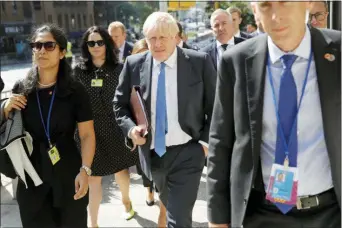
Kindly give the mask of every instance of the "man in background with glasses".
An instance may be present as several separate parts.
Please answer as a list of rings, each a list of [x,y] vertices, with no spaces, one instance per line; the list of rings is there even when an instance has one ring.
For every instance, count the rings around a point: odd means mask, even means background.
[[[312,26],[316,28],[327,28],[328,18],[329,13],[328,10],[328,5],[326,1],[313,1],[310,3],[309,12],[309,22],[311,25]]]

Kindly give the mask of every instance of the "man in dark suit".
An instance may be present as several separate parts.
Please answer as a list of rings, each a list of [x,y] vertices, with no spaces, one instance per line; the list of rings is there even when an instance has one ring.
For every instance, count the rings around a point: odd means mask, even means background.
[[[186,44],[187,43],[183,41],[183,30],[182,26],[178,21],[177,24],[179,31],[177,34],[176,39],[177,46],[181,48],[192,49],[191,47]]]
[[[251,36],[250,35],[250,34],[240,31],[240,25],[242,21],[242,13],[240,9],[234,6],[227,8],[227,12],[231,15],[233,24],[234,32],[234,36],[236,37],[240,37],[244,39],[248,39],[253,37]]]
[[[108,28],[108,32],[112,38],[116,45],[119,50],[119,61],[122,63],[124,63],[127,56],[131,55],[132,50],[133,48],[133,44],[129,42],[126,41],[127,34],[126,32],[126,28],[123,23],[119,22],[120,21],[115,21],[110,24]]]
[[[227,49],[243,41],[243,38],[235,37],[233,36],[234,32],[233,27],[231,15],[227,11],[220,9],[216,9],[212,14],[210,20],[212,29],[216,38],[215,42],[204,48],[200,50],[209,54],[216,69],[223,52]]]
[[[218,72],[216,93],[209,139],[208,169],[207,182],[208,218],[210,227],[238,227],[251,228],[276,227],[280,228],[297,227],[309,227],[330,228],[341,227],[341,40],[340,31],[309,29],[305,23],[307,2],[255,2],[252,9],[260,15],[260,20],[267,34],[249,40],[225,52],[222,58]],[[285,170],[286,185],[273,181],[278,170]],[[265,196],[266,192],[287,196],[278,200],[272,195]],[[281,191],[276,191],[274,183],[281,187]],[[284,187],[289,191],[282,191]]]
[[[154,12],[144,22],[143,31],[149,48],[148,52],[129,56],[126,61],[120,77],[114,100],[114,109],[117,121],[128,141],[138,148],[142,170],[149,179],[153,179],[160,194],[160,198],[167,209],[167,227],[192,227],[192,210],[195,202],[206,155],[216,79],[216,73],[210,58],[207,54],[177,47],[175,41],[178,30],[176,21],[170,14],[162,12]],[[136,125],[130,107],[130,98],[131,90],[134,85],[139,85],[142,97],[146,105],[147,116],[151,127],[146,129]],[[142,136],[147,129],[147,138]]]

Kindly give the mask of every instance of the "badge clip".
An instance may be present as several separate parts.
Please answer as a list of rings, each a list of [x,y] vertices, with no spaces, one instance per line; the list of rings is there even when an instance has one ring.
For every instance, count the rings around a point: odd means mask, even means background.
[[[285,169],[288,169],[289,165],[289,160],[287,155],[284,160],[284,165]]]

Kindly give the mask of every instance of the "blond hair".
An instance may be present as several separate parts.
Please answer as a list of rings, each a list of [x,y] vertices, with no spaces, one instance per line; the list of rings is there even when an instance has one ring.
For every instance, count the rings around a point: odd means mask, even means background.
[[[177,21],[168,13],[164,12],[155,12],[150,15],[147,18],[143,26],[143,33],[146,38],[148,32],[153,29],[155,29],[161,33],[166,35],[175,36],[176,36],[179,31],[179,29],[177,25]]]
[[[120,28],[124,34],[125,32],[126,34],[126,28],[122,22],[118,21],[113,21],[115,22],[110,23],[108,27],[108,32],[110,33],[111,30],[115,28],[116,30],[116,28]]]
[[[238,13],[239,17],[241,18],[242,13],[240,9],[234,6],[227,8],[227,11],[229,14]]]
[[[142,39],[138,41],[134,44],[132,52],[132,54],[135,54],[143,52],[148,50],[148,46],[146,40],[147,39]]]

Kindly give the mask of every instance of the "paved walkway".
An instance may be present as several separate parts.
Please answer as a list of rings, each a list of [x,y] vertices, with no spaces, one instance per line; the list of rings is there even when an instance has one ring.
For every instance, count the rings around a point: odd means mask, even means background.
[[[99,216],[99,227],[156,227],[159,211],[158,204],[148,208],[145,202],[145,198],[146,192],[142,184],[142,181],[140,176],[136,174],[136,170],[132,168],[131,171],[131,181],[130,194],[134,209],[137,213],[135,217],[129,221],[126,221],[121,218],[123,207],[121,203],[121,195],[117,185],[114,180],[114,176],[108,176],[103,179],[103,201],[100,207]],[[10,180],[2,177],[3,188],[1,186],[1,228],[14,227],[21,227],[21,223],[19,213],[17,202],[12,199],[13,192]],[[193,227],[207,227],[206,212],[205,183],[206,185],[206,167],[203,172],[200,184],[200,187],[197,199],[193,212]],[[158,199],[157,194],[154,198]]]

